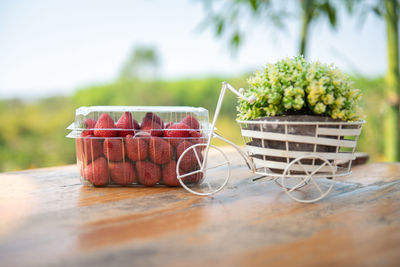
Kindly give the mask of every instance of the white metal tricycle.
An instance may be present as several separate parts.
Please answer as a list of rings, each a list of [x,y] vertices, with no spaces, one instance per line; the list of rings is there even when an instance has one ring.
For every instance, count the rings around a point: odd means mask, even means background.
[[[258,179],[265,178],[275,182],[293,199],[299,202],[308,203],[317,201],[325,197],[332,190],[336,177],[347,175],[351,172],[351,166],[358,138],[364,121],[353,122],[305,120],[301,121],[284,119],[278,120],[271,116],[269,120],[238,120],[246,146],[245,150],[215,132],[216,124],[227,89],[239,97],[251,103],[255,102],[255,96],[245,97],[242,90],[237,90],[224,81],[221,90],[207,140],[206,142],[195,144],[187,148],[178,159],[176,170],[178,180],[185,189],[196,195],[210,195],[220,191],[226,186],[231,175],[231,163],[228,157],[220,147],[211,144],[213,139],[218,139],[234,147],[243,159],[250,170],[255,174],[260,175]],[[182,161],[187,154],[194,154],[199,164],[199,169],[182,175],[179,171]],[[200,175],[204,179],[199,183],[188,183],[186,178],[194,175]],[[209,155],[213,153],[212,162],[209,161]]]

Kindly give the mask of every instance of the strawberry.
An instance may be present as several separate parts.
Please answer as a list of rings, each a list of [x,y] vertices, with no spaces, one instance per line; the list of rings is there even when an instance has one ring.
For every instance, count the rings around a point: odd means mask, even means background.
[[[108,138],[104,140],[103,148],[103,152],[107,159],[111,160],[112,161],[120,161],[124,158],[125,154],[125,150],[121,139],[114,139]]]
[[[191,139],[190,139],[192,143],[197,144],[201,143],[203,144],[207,142],[207,139],[204,137],[203,136],[199,131],[190,131],[190,135]]]
[[[163,121],[160,117],[155,114],[151,112],[149,112],[145,114],[145,118],[146,117],[150,119],[154,122],[160,125],[163,130],[164,126],[164,122]]]
[[[114,163],[110,162],[109,165],[110,175],[112,179],[116,184],[121,185],[127,185],[132,183],[136,181],[136,172],[134,166],[129,162],[124,162]]]
[[[190,131],[190,127],[183,123],[176,123],[172,125],[168,128],[169,129],[164,130],[164,136],[167,137],[168,137],[170,143],[175,147],[183,140],[183,138],[189,137]]]
[[[200,127],[198,120],[194,117],[190,115],[187,115],[181,122],[186,124],[187,125],[192,129],[199,129]]]
[[[150,139],[149,146],[149,152],[150,158],[154,163],[159,164],[164,164],[166,163],[173,157],[174,153],[173,147],[166,141],[159,137],[153,137]]]
[[[188,176],[186,176],[181,179],[184,181],[185,185],[191,184],[198,183],[202,180],[203,176],[203,172],[199,172]],[[181,175],[185,173],[181,168],[179,171]]]
[[[161,175],[161,171],[159,166],[151,162],[143,161],[138,161],[137,160],[136,165],[138,180],[141,184],[148,186],[152,186],[158,182],[159,182]]]
[[[165,184],[171,186],[181,186],[181,185],[177,177],[176,170],[176,163],[173,159],[171,161],[164,165],[163,164],[162,171],[162,176],[164,183]],[[201,179],[203,177],[203,173],[199,172],[188,176],[183,177],[182,180],[185,184],[198,183]],[[180,175],[187,173],[181,169],[179,171]]]
[[[187,125],[183,123],[178,123],[171,125],[169,128],[164,131],[164,136],[167,137],[178,137],[182,138],[185,137],[189,137],[190,132],[189,134],[190,127]]]
[[[98,186],[106,185],[108,183],[109,175],[108,171],[107,162],[104,157],[100,157],[85,167],[83,173],[83,177],[91,182],[93,185]]]
[[[139,137],[135,137],[131,135],[127,135],[125,143],[126,153],[129,159],[133,161],[139,161],[144,160],[147,158],[148,152],[148,145],[144,138]]]
[[[85,136],[94,135],[93,129],[94,129],[97,122],[96,120],[89,118],[85,120],[85,126],[86,126],[85,128],[89,130],[85,130],[82,132],[82,136]]]
[[[180,166],[179,167],[184,171],[188,172],[194,170],[197,166],[198,168],[198,162],[193,150],[188,150],[183,157],[180,162]],[[188,148],[193,145],[191,142],[185,140],[179,144],[176,149],[177,155],[177,159],[179,159],[184,151]],[[203,159],[202,155],[198,149],[196,151],[200,161],[201,163]]]
[[[180,139],[176,138],[169,138],[165,140],[169,141],[167,142],[174,146],[175,146],[182,140],[179,138]],[[167,129],[173,125],[174,123],[171,121],[166,124],[165,125],[165,129]],[[165,135],[165,131],[164,129],[164,133]]]
[[[97,122],[97,121],[91,118],[89,118],[85,120],[86,129],[91,129],[95,128],[95,126]]]
[[[91,136],[93,136],[94,135],[93,130],[83,130],[81,134],[82,137]]]
[[[144,117],[141,126],[141,130],[147,132],[152,136],[156,136],[161,137],[163,134],[163,127],[159,124],[148,117]]]
[[[139,138],[144,141],[148,144],[152,136],[151,136],[149,132],[145,131],[140,131],[136,133],[135,136],[135,137]]]
[[[83,138],[76,138],[76,145],[77,159],[81,161],[83,161],[83,165],[85,166],[89,163],[101,156],[102,152],[102,144],[101,140],[95,138],[94,139],[92,135],[89,135]]]
[[[171,125],[175,124],[171,121],[169,122],[165,125],[165,129],[168,129]]]
[[[127,135],[134,135],[135,133],[135,131],[131,129],[135,129],[135,130],[140,129],[140,127],[137,121],[133,119],[131,113],[127,112],[125,112],[119,119],[116,124],[116,128],[121,129],[130,129],[129,131],[118,131],[118,136],[123,137],[124,137]]]
[[[181,138],[174,138],[168,137],[170,138],[165,138],[165,139],[168,143],[174,147],[178,147],[176,146],[184,140],[185,139]]]
[[[113,120],[107,113],[103,113],[99,118],[95,126],[94,133],[95,136],[100,137],[113,137],[117,136],[117,131],[112,129],[116,128]]]
[[[165,184],[171,186],[181,186],[181,185],[177,177],[176,170],[176,163],[173,159],[171,161],[164,165],[163,164],[162,171],[162,176],[164,183]],[[203,176],[203,172],[199,172],[188,176],[183,177],[182,180],[185,184],[191,184],[200,182]],[[180,175],[187,173],[181,169],[179,171]]]
[[[180,186],[180,183],[178,179],[177,180],[176,167],[176,163],[173,159],[166,164],[162,166],[162,177],[165,184],[171,186]]]

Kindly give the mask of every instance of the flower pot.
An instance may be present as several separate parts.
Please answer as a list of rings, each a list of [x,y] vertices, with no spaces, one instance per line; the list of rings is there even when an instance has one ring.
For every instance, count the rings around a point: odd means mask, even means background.
[[[345,162],[346,167],[350,172],[351,161],[354,157],[354,151],[361,128],[363,122],[346,122],[332,119],[328,117],[309,115],[290,115],[286,116],[263,117],[256,120],[243,121],[239,121],[243,136],[245,140],[247,152],[254,162],[257,169],[278,174],[282,174],[288,163],[301,156],[308,155],[319,155],[326,159],[335,166],[338,161]],[[322,160],[313,160],[309,159],[301,162],[310,170],[315,169],[322,164]],[[299,168],[294,174],[305,174],[304,168]],[[324,171],[323,167],[320,171]]]

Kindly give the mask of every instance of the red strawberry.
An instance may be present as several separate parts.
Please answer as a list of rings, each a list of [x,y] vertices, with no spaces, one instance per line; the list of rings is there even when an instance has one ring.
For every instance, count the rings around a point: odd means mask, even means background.
[[[107,159],[111,160],[112,161],[120,161],[124,158],[125,154],[125,150],[122,141],[119,139],[114,139],[108,138],[104,140],[103,148],[103,152]]]
[[[91,118],[89,118],[85,120],[85,124],[87,129],[91,129],[95,128],[95,126],[97,122],[97,121]]]
[[[182,170],[188,172],[193,170],[197,167],[199,166],[198,162],[193,150],[189,150],[189,151],[185,153],[185,154],[181,160],[179,166]],[[179,159],[183,152],[188,148],[193,145],[191,142],[185,140],[179,144],[176,149],[177,155],[177,159]],[[196,149],[197,154],[199,158],[200,162],[202,162],[203,158],[201,153],[200,153],[198,149]]]
[[[176,163],[173,159],[166,164],[162,166],[162,177],[165,184],[171,186],[180,186],[180,183],[178,179],[177,178],[176,167]]]
[[[162,177],[165,184],[171,186],[181,186],[181,185],[177,177],[176,170],[176,163],[173,159],[171,161],[164,165],[163,164],[162,171]],[[182,178],[182,181],[186,184],[198,183],[202,178],[204,173],[200,172],[199,172]],[[181,169],[179,171],[180,175],[187,173]]]
[[[94,161],[84,168],[84,170],[83,174],[84,178],[90,181],[93,185],[98,186],[106,185],[108,183],[109,175],[108,171],[107,162],[104,157],[100,157]]]
[[[136,162],[136,165],[138,180],[141,184],[148,186],[152,186],[158,182],[159,182],[161,175],[161,171],[159,166],[153,163],[145,161],[140,161]]]
[[[110,162],[109,165],[110,175],[112,179],[116,184],[121,185],[127,185],[132,183],[136,181],[136,172],[133,165],[129,162],[125,162],[113,163]]]
[[[94,135],[93,130],[86,130],[82,131],[82,132],[81,136],[84,137],[89,136],[93,136]]]
[[[176,146],[184,140],[183,138],[174,138],[168,137],[170,138],[165,138],[165,141],[166,139],[168,143],[174,147],[178,147]]]
[[[199,172],[188,176],[183,177],[182,180],[182,182],[183,180],[185,185],[196,183],[199,183],[203,177],[203,172]],[[181,168],[179,171],[180,175],[187,173],[188,172],[184,172]]]
[[[183,139],[190,136],[189,134],[190,134],[189,126],[183,123],[178,123],[171,125],[169,128],[164,131],[164,136],[167,137],[168,137],[169,141],[172,145],[176,147]]]
[[[113,137],[117,136],[117,131],[112,129],[116,128],[113,120],[108,114],[104,113],[103,113],[98,120],[95,126],[94,133],[95,136],[100,137]]]
[[[88,130],[84,130],[82,133],[82,136],[85,136],[94,135],[93,129],[94,129],[97,122],[96,121],[96,120],[89,118],[85,120],[85,125]]]
[[[207,139],[204,137],[203,136],[199,131],[191,131],[190,134],[191,140],[194,144],[205,143],[207,142]]]
[[[200,127],[198,120],[194,117],[190,115],[189,115],[185,117],[181,122],[186,124],[187,125],[192,129],[199,129]]]
[[[147,143],[148,144],[152,136],[151,136],[149,132],[145,131],[140,131],[136,133],[135,136],[136,137],[141,139]]]
[[[77,159],[83,161],[83,165],[85,166],[99,157],[102,153],[102,143],[99,139],[93,138],[94,137],[90,135],[83,138],[76,138],[76,145]]]
[[[124,137],[127,135],[134,135],[135,133],[135,131],[131,129],[140,129],[140,127],[137,121],[133,119],[131,113],[127,112],[125,112],[119,119],[116,124],[116,128],[121,129],[129,129],[131,130],[127,131],[118,131],[118,136],[123,137]]]
[[[164,131],[164,136],[167,137],[181,137],[179,138],[185,137],[189,137],[190,132],[189,134],[190,127],[187,125],[183,123],[178,123],[171,125],[169,128]]]
[[[146,159],[148,154],[148,145],[144,138],[138,137],[134,137],[131,135],[127,135],[125,143],[126,153],[129,159],[133,161],[138,161]]]
[[[164,122],[163,121],[160,117],[155,114],[151,112],[149,112],[145,114],[145,118],[146,117],[150,119],[154,122],[160,125],[163,130],[164,126]]]
[[[161,137],[163,134],[163,127],[159,124],[151,119],[152,118],[144,117],[141,126],[141,130],[147,132],[151,135],[153,136],[157,136]]]
[[[171,121],[169,122],[165,125],[165,129],[168,129],[171,125],[175,124]]]
[[[170,137],[166,138],[164,137],[163,139],[174,148],[181,142],[183,141],[183,138],[172,138]]]
[[[174,154],[173,147],[166,141],[159,137],[153,137],[150,139],[149,146],[149,152],[150,158],[154,163],[159,164],[164,164],[168,162],[173,156]]]

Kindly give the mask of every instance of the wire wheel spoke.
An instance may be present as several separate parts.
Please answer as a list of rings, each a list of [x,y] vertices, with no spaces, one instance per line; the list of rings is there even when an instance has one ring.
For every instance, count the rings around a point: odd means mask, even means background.
[[[314,180],[311,176],[310,179],[314,185],[318,190],[321,194],[321,196],[324,194],[320,187]]]
[[[302,187],[307,184],[310,176],[310,174],[306,167],[302,164],[300,160],[296,162],[295,163],[295,164],[302,168],[305,173],[306,173],[307,177],[305,178],[300,177],[301,181],[292,187],[286,189],[289,189],[288,193],[289,192],[293,192],[293,191],[298,189]],[[290,167],[288,170],[289,176],[290,174]]]
[[[197,160],[199,166],[202,166],[202,163],[198,155],[197,150],[196,148],[193,148],[194,153]]]
[[[327,162],[325,162],[310,174],[310,177],[314,175],[315,174],[327,164]]]
[[[302,187],[303,184],[307,184],[307,178],[308,178],[310,177],[306,177],[305,179],[300,178],[303,180],[301,182],[297,184],[288,191],[291,192],[301,187]]]
[[[299,166],[301,166],[304,171],[307,175],[307,176],[311,176],[310,175],[308,171],[301,162],[300,160],[296,162]]]
[[[178,176],[177,178],[180,179],[185,178],[185,177],[193,175],[201,172],[201,170],[197,170],[195,171],[194,171],[184,174]]]
[[[229,162],[227,161],[224,162],[217,165],[205,168],[205,170],[203,171],[205,171],[217,168],[225,165],[229,165]]]

